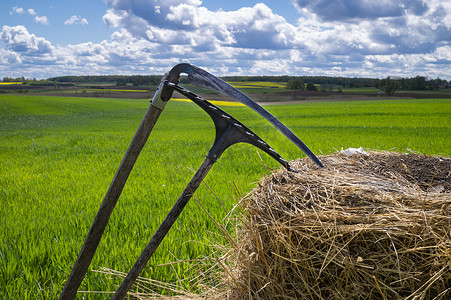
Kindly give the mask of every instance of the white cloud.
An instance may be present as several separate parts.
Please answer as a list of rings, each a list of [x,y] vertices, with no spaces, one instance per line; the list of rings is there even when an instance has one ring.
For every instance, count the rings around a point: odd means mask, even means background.
[[[36,16],[37,14],[34,9],[30,8],[31,9],[27,9],[27,13],[32,16]]]
[[[409,14],[422,15],[427,9],[427,4],[422,0],[400,0],[396,1],[384,0],[380,0],[376,1],[372,0],[348,0],[344,1],[330,0],[292,0],[292,1],[296,8],[302,12],[305,10],[309,11],[315,14],[324,21],[337,21],[354,22],[360,19],[367,19],[365,20],[387,17],[399,17],[403,16],[407,13]]]
[[[0,49],[0,64],[5,65],[9,64],[13,64],[22,63],[22,61],[17,53],[14,51],[9,50],[5,49]]]
[[[200,0],[168,0],[163,2],[156,0],[106,0],[108,8],[103,17],[106,26],[117,29],[110,38],[98,43],[89,43],[61,46],[52,46],[49,41],[31,34],[23,27],[3,27],[1,38],[6,44],[5,49],[1,49],[2,60],[21,67],[35,59],[37,64],[53,64],[58,67],[58,74],[139,74],[162,74],[175,64],[184,61],[198,65],[220,75],[236,75],[289,74],[384,77],[389,75],[404,76],[426,75],[451,79],[451,48],[449,36],[451,36],[451,2],[442,0],[430,0],[426,4],[419,0],[394,2],[386,0],[379,1],[291,0],[299,12],[298,24],[292,24],[263,3],[230,11],[213,11],[203,6]],[[65,24],[87,24],[87,20],[74,14]],[[18,6],[11,13],[25,13]]]
[[[34,19],[36,23],[45,24],[43,25],[48,25],[49,23],[48,18],[45,16],[35,16]]]
[[[164,1],[158,0],[145,0],[147,1],[139,0],[132,1],[124,0],[105,0],[106,4],[117,12],[121,11],[126,12],[134,16],[141,18],[145,20],[150,24],[164,26],[164,27],[171,26],[172,22],[165,17],[170,13],[171,7],[176,7],[182,5],[187,5],[193,7],[197,7],[201,5],[203,1],[197,0],[168,0]]]
[[[86,18],[83,18],[79,16],[75,15],[72,16],[64,22],[64,25],[70,25],[75,24],[88,25],[88,22]]]
[[[121,26],[136,36],[147,38],[154,42],[169,44],[179,44],[211,49],[226,45],[237,47],[277,49],[286,48],[296,44],[300,46],[299,42],[296,38],[296,27],[286,22],[284,18],[273,13],[269,7],[261,3],[251,7],[245,7],[235,11],[212,11],[200,6],[200,1],[189,1],[173,3],[164,3],[164,5],[152,6],[153,10],[146,8],[150,15],[144,15],[142,6],[127,5],[130,1],[116,1],[104,16],[105,23],[112,27]]]
[[[49,41],[44,38],[40,37],[36,37],[34,34],[30,34],[27,29],[23,26],[16,26],[12,27],[4,25],[0,34],[0,39],[6,43],[6,49],[19,53],[36,54],[51,53],[54,48]]]
[[[24,14],[25,12],[23,8],[21,7],[14,6],[11,12],[10,11],[10,15],[15,14],[13,13],[20,14]]]
[[[113,9],[108,9],[106,13],[103,17],[103,20],[105,24],[109,27],[114,28],[121,26],[121,20],[128,15],[125,11],[118,12]]]
[[[447,4],[447,1],[439,0],[430,1],[426,4],[419,0],[410,1],[404,0],[396,2],[390,1],[362,1],[352,0],[348,1],[316,0],[293,0],[293,4],[301,11],[300,26],[311,27],[313,32],[323,36],[326,31],[330,33],[332,38],[326,41],[349,46],[349,51],[353,52],[357,50],[354,46],[360,49],[360,53],[372,54],[411,53],[427,53],[432,52],[442,43],[449,43],[449,37],[451,33],[451,4]]]
[[[46,67],[54,65],[58,58],[57,57],[55,51],[55,47],[48,41],[44,38],[35,36],[34,34],[30,34],[24,26],[15,26],[11,27],[5,25],[0,32],[0,38],[7,46],[1,50],[2,63],[8,62],[6,65],[0,64],[0,71],[4,73],[7,72],[12,75],[19,76],[30,74],[29,78],[38,76],[36,72],[42,74],[43,70],[50,70]]]
[[[26,12],[29,16],[33,16],[35,18],[33,18],[35,22],[40,24],[49,25],[49,21],[47,16],[39,16],[35,10],[32,8],[30,8],[26,10]],[[10,11],[10,15],[17,14],[25,14],[25,11],[22,7],[14,6],[11,12]]]

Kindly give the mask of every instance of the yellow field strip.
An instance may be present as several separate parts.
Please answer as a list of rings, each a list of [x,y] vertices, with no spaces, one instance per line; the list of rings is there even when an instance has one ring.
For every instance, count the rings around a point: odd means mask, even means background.
[[[0,82],[0,85],[18,85],[22,84],[22,82]]]
[[[240,89],[257,89],[262,88],[262,86],[258,86],[244,85],[231,85],[235,88]]]

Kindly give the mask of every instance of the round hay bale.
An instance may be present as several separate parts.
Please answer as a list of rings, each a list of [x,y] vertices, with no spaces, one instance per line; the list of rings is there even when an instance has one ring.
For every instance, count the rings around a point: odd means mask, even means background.
[[[451,159],[385,152],[371,152],[366,155],[362,154],[349,156],[340,153],[321,157],[326,168],[318,168],[307,159],[293,161],[292,166],[301,172],[295,174],[282,169],[262,179],[257,186],[240,204],[244,210],[243,216],[237,236],[237,242],[227,254],[228,265],[225,272],[228,299],[451,299]]]

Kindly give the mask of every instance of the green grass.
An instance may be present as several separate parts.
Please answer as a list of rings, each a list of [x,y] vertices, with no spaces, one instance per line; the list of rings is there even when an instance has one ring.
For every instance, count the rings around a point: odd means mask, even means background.
[[[411,92],[422,94],[434,95],[443,96],[443,95],[450,96],[451,98],[451,88],[440,88],[442,89],[434,90],[400,90],[395,92],[395,97],[396,95],[396,93],[413,93]]]
[[[149,103],[145,100],[0,95],[0,299],[55,299],[60,293],[104,195]],[[91,269],[106,267],[121,271],[128,271],[193,174],[190,169],[197,169],[214,141],[214,126],[208,116],[194,104],[182,102],[170,102],[157,123],[123,191],[91,265]],[[451,155],[451,99],[428,99],[424,100],[403,100],[307,103],[292,105],[270,106],[266,108],[294,131],[314,152],[326,154],[342,147],[361,147],[385,150],[405,151],[409,149],[428,154]],[[236,193],[246,194],[261,177],[269,173],[259,158],[255,147],[239,144],[229,148],[211,170],[206,179],[220,201],[203,185],[195,195],[216,219],[221,220],[237,201]],[[211,238],[204,230],[216,231],[215,227],[195,201],[191,201],[158,249],[142,276],[175,283],[177,276],[183,277],[193,271],[183,265],[155,267],[158,265],[183,259],[203,258],[212,250],[207,246]],[[304,155],[267,122],[245,107],[225,107],[227,111],[252,129],[289,161]],[[79,290],[113,291],[120,281],[89,271]],[[278,164],[265,154],[261,154],[264,164],[277,168]],[[89,299],[104,299],[104,295],[84,294]]]
[[[362,88],[343,88],[342,87],[341,92],[346,94],[347,93],[353,94],[354,93],[358,93],[373,94],[377,94],[381,92],[381,90],[376,88],[366,87]],[[335,89],[333,90],[335,91],[339,91],[341,90]]]

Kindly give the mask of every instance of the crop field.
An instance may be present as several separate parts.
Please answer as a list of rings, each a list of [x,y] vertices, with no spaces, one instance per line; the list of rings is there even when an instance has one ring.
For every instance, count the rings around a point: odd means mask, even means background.
[[[10,85],[19,85],[23,83],[21,82],[0,82],[0,85],[5,85],[3,86]]]
[[[251,88],[249,89],[256,88],[286,88],[286,83],[271,82],[263,81],[251,81],[247,82],[241,81],[243,82],[227,82],[231,85],[236,88],[241,89],[246,89]]]
[[[282,82],[255,81],[241,81],[235,82],[231,81],[227,83],[247,94],[261,93],[268,94],[291,91],[291,90],[286,88],[286,83]]]
[[[0,95],[0,299],[55,299],[62,289],[100,204],[122,158],[149,104],[150,100],[11,95]],[[111,218],[90,267],[92,271],[104,267],[124,272],[129,270],[165,216],[205,157],[214,140],[214,126],[208,115],[195,105],[184,101],[171,101],[160,117],[130,176]],[[408,151],[447,156],[451,156],[451,99],[418,99],[410,100],[344,101],[267,106],[266,108],[290,128],[317,154],[326,154],[342,148],[357,147],[403,152]],[[212,254],[211,244],[224,242],[216,226],[198,204],[201,203],[215,219],[233,233],[234,227],[233,221],[228,221],[227,214],[240,199],[257,184],[258,180],[272,171],[266,167],[279,168],[278,163],[251,145],[239,144],[229,148],[213,167],[206,179],[160,246],[141,276],[191,287],[196,283],[182,280],[196,272],[186,264],[170,264],[182,260],[201,260]],[[267,142],[288,161],[305,156],[270,124],[245,106],[225,106],[222,108],[246,125]],[[79,291],[114,291],[121,280],[89,271]],[[85,299],[105,299],[103,294],[83,293]]]
[[[148,90],[130,89],[83,89],[86,91],[94,91],[111,92],[144,92],[144,93],[148,92]]]
[[[348,88],[340,90],[345,93],[364,93],[362,92],[369,93],[379,93],[380,91],[380,89],[372,88]],[[336,91],[338,91],[337,89]]]

